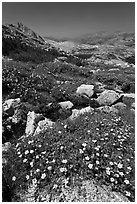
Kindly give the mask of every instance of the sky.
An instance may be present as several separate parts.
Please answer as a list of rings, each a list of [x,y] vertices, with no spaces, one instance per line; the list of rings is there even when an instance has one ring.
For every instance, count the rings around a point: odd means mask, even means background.
[[[51,36],[57,38],[62,38],[64,37],[69,38],[73,38],[89,33],[94,33],[102,31],[111,32],[117,31],[128,32],[135,32],[135,2],[2,2],[2,24],[10,23],[14,23],[21,22],[25,25],[30,28],[34,31],[42,36]]]

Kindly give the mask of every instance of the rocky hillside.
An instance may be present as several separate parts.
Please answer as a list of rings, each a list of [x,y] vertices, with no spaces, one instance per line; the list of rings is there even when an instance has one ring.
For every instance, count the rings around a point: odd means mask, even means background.
[[[135,116],[135,73],[134,66],[129,62],[125,67],[122,65],[117,65],[94,62],[94,65],[86,60],[81,60],[72,54],[64,52],[66,56],[57,56],[45,62],[39,63],[35,63],[30,60],[26,62],[22,60],[9,59],[7,54],[3,57],[2,86],[3,93],[2,110],[2,125],[3,129],[2,140],[3,190],[3,201],[22,202],[47,202],[51,201],[60,202],[88,202],[105,202],[135,201],[135,157],[134,153],[135,149],[135,126],[134,122]],[[18,24],[18,29],[22,30],[30,41],[34,38],[41,42],[45,43],[42,38],[23,26]],[[42,51],[42,47],[36,43],[36,47]],[[9,37],[13,36],[10,28],[10,32]],[[20,34],[14,37],[19,39]],[[15,27],[12,32],[15,34]],[[20,42],[25,39],[23,36]],[[6,35],[4,32],[4,41]]]

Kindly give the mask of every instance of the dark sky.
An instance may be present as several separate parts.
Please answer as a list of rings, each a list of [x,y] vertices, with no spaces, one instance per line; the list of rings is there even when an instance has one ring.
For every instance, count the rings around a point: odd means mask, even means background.
[[[134,32],[135,26],[135,3],[133,2],[128,3],[128,2],[83,2],[51,2],[7,2],[3,2],[2,5],[2,18],[3,24],[8,23],[12,23],[21,22],[39,34],[43,36],[64,37],[74,37],[89,33],[92,33],[100,31],[108,31],[112,32],[115,31],[119,31]]]

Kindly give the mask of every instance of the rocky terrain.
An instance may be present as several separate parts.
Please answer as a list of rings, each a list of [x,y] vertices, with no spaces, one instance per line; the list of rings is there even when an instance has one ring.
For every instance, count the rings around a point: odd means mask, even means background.
[[[19,22],[17,25],[4,25],[3,27],[2,94],[2,144],[2,149],[3,201],[18,202],[47,202],[51,201],[62,202],[66,201],[69,202],[103,202],[124,202],[135,201],[135,157],[134,153],[135,149],[135,88],[134,45],[134,35],[119,34],[106,38],[102,37],[102,42],[96,42],[94,38],[88,38],[84,43],[64,41],[60,42],[43,38]],[[117,44],[116,36],[122,44]],[[95,41],[94,45],[91,41]]]

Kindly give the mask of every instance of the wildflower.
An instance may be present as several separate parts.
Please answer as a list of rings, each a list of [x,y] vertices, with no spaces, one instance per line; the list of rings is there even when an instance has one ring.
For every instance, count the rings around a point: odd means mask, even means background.
[[[87,156],[85,158],[85,160],[89,161],[87,160],[91,159]]]
[[[63,132],[59,131],[57,132],[60,134]]]
[[[88,130],[87,133],[90,133],[90,130]]]
[[[59,186],[57,184],[54,184],[53,189],[55,189]]]
[[[33,167],[33,162],[30,162],[30,166]]]
[[[39,155],[36,155],[36,159],[39,159]]]
[[[92,140],[93,143],[96,143],[98,141],[96,140]]]
[[[30,150],[31,155],[34,151],[35,150]]]
[[[124,183],[129,184],[129,180],[125,179],[124,182]]]
[[[43,179],[47,176],[46,175],[44,172],[41,177],[41,179]]]
[[[19,144],[18,142],[16,145],[16,149],[19,145]]]
[[[112,182],[116,181],[114,179],[114,178],[111,177],[110,180]]]
[[[51,170],[52,170],[52,166],[50,166],[46,169]]]
[[[28,144],[30,144],[34,141],[28,141]]]
[[[98,159],[96,162],[97,166],[99,163]]]
[[[110,171],[108,170],[106,170],[106,172],[109,176],[110,175]]]
[[[40,169],[36,169],[37,174],[39,171],[40,173]]]
[[[42,152],[40,153],[42,154],[46,154],[46,151]]]
[[[123,166],[123,164],[119,163],[118,166],[118,168],[122,168]]]
[[[26,156],[29,152],[27,149],[25,152],[25,154]]]
[[[123,172],[119,172],[120,177],[121,176],[124,176],[124,173]]]
[[[53,159],[52,162],[55,163],[55,159]]]
[[[85,147],[88,145],[86,143],[82,143],[82,146]]]
[[[133,170],[132,169],[130,166],[126,168],[129,170]]]
[[[28,180],[29,179],[29,175],[26,175],[26,179]]]
[[[14,175],[12,178],[12,181],[15,181],[16,179],[16,177]]]
[[[80,154],[84,153],[82,149],[79,149]]]
[[[61,151],[64,147],[62,146],[60,147]]]
[[[119,177],[119,174],[115,174],[116,177]]]
[[[22,154],[19,154],[21,155],[17,156],[21,158],[22,156]]]
[[[110,165],[113,165],[113,162],[110,161]]]
[[[131,193],[127,191],[125,191],[125,195],[129,197],[131,196]]]
[[[67,162],[67,160],[65,159],[61,161],[63,162],[62,163],[66,164]]]
[[[106,154],[104,154],[104,157],[108,157],[108,155]]]
[[[32,178],[32,183],[35,184],[37,183],[37,179],[35,177],[33,180]]]
[[[28,160],[26,159],[24,159],[23,162],[24,163]]]
[[[19,150],[17,153],[18,155],[22,153],[20,152]]]
[[[67,128],[67,125],[64,125],[64,128]]]
[[[88,168],[92,169],[93,168],[93,164],[88,164]]]
[[[96,153],[97,156],[99,156],[99,153]]]
[[[68,170],[65,168],[60,168],[60,172],[64,172]]]
[[[40,148],[43,146],[41,144],[37,146]]]

